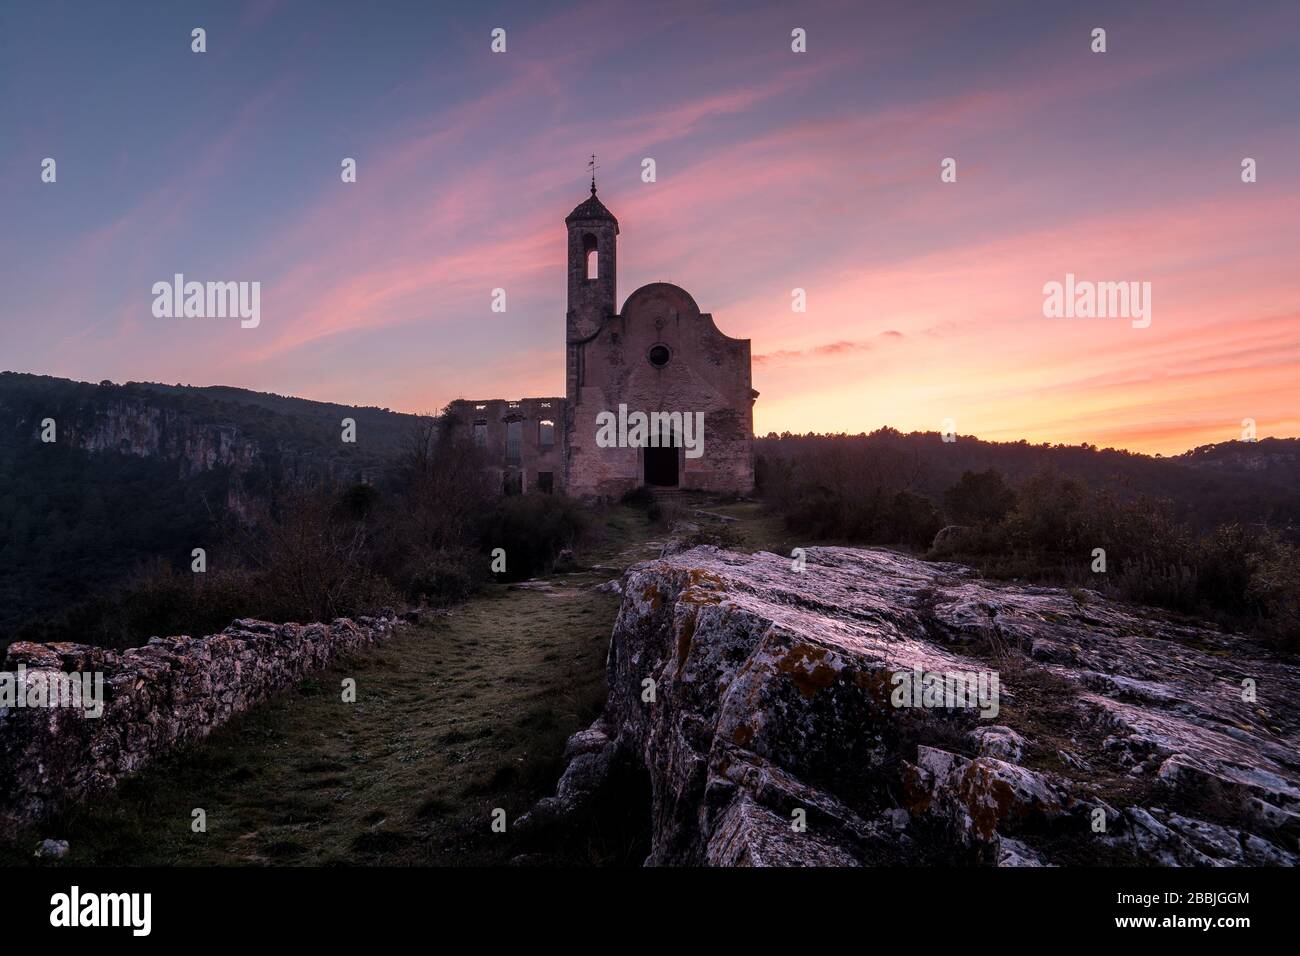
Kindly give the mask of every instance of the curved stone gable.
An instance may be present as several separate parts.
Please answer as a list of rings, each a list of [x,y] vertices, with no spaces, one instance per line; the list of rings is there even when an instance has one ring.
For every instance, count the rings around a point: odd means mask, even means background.
[[[701,314],[698,306],[693,297],[685,290],[672,283],[659,281],[644,285],[633,292],[626,300],[621,311],[622,315],[646,313],[651,314],[658,311],[670,310],[697,316]]]

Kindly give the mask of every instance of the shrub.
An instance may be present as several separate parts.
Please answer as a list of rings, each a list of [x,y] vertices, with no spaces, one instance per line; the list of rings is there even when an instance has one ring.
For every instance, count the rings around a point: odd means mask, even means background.
[[[267,609],[267,616],[282,620],[328,621],[338,617],[374,613],[397,602],[397,593],[376,567],[370,540],[373,525],[365,519],[350,517],[347,493],[341,496],[327,489],[299,490],[284,492],[271,508],[263,509],[255,530],[243,537],[245,561],[257,572],[262,594],[254,596],[252,603]]]
[[[16,632],[14,639],[45,643],[64,641],[121,649],[143,645],[150,637],[182,634],[201,635],[220,631],[238,617],[259,615],[263,610],[256,603],[261,592],[254,575],[240,570],[209,571],[203,574],[173,570],[166,562],[156,561],[137,570],[110,594],[88,598],[57,615],[33,619]]]
[[[1006,517],[1010,547],[1036,554],[1081,554],[1085,545],[1092,547],[1085,532],[1086,524],[1082,507],[1086,492],[1081,482],[1054,472],[1042,472],[1027,480],[1020,490],[1015,507]]]
[[[692,528],[677,536],[680,543],[679,550],[685,550],[702,545],[710,545],[725,549],[735,549],[742,544],[742,535],[733,525],[725,523],[709,523]]]
[[[995,468],[980,472],[965,471],[959,481],[944,493],[944,504],[951,522],[970,525],[991,525],[1001,521],[1014,507],[1016,500],[1015,492],[1007,486],[1001,474]]]
[[[458,602],[468,597],[486,577],[486,566],[477,552],[468,549],[442,550],[429,548],[411,555],[398,572],[394,584],[409,601],[422,605],[441,606]]]
[[[648,487],[643,485],[623,494],[621,498],[622,503],[629,506],[646,508],[655,503],[655,497]]]
[[[553,565],[561,551],[576,546],[589,531],[588,515],[577,502],[563,495],[529,493],[501,498],[485,517],[480,540],[481,551],[488,552],[502,547],[506,554],[506,577],[511,580],[547,572]]]
[[[942,517],[929,499],[910,491],[904,490],[896,493],[890,502],[888,517],[890,542],[908,545],[916,549],[926,549],[944,524]]]
[[[1249,558],[1250,578],[1246,591],[1247,598],[1259,605],[1264,616],[1259,629],[1263,637],[1290,651],[1300,650],[1300,554],[1295,547],[1282,542],[1272,533],[1263,538],[1261,545]]]

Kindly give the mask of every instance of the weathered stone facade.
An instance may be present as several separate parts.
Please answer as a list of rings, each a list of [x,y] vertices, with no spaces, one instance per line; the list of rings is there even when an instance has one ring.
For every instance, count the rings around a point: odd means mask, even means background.
[[[594,183],[591,196],[567,216],[566,399],[456,401],[448,407],[485,446],[504,493],[550,489],[588,498],[613,498],[643,486],[746,493],[753,489],[752,405],[757,394],[752,387],[750,341],[725,336],[683,288],[660,281],[635,290],[617,310],[617,220],[597,197]],[[610,416],[621,416],[662,414],[671,418],[647,437],[651,448],[635,439],[610,443],[600,429]],[[559,433],[555,445],[543,446],[543,422],[554,422]]]
[[[562,397],[513,400],[457,400],[449,405],[449,412],[459,418],[475,442],[486,451],[486,458],[496,486],[505,494],[539,491],[549,493],[564,489],[563,427],[567,402]]]

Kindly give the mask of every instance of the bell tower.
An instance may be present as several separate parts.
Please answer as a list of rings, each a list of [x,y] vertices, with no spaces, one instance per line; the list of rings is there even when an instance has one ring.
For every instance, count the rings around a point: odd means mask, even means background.
[[[581,383],[583,344],[597,333],[606,319],[616,313],[616,245],[619,228],[617,220],[597,197],[594,157],[592,163],[591,195],[566,217],[568,236],[568,305],[566,325],[567,379],[567,395],[572,402]]]

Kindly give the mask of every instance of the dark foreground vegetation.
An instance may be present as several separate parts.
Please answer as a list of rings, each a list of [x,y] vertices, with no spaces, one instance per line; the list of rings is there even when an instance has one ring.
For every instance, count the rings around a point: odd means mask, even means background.
[[[318,621],[415,605],[437,607],[463,600],[489,580],[512,581],[548,571],[560,555],[583,540],[591,525],[590,513],[565,496],[536,494],[499,498],[488,480],[479,450],[450,418],[420,418],[410,430],[403,447],[375,483],[346,485],[325,481],[310,487],[286,485],[254,503],[241,521],[229,515],[221,527],[190,538],[205,545],[205,571],[196,574],[190,552],[173,546],[179,557],[141,560],[125,582],[73,603],[58,613],[33,617],[11,634],[11,639],[46,642],[64,640],[120,648],[143,644],[151,635],[212,633],[241,616],[278,621]],[[504,552],[504,569],[492,562],[497,548]]]
[[[814,540],[901,546],[932,558],[970,564],[989,576],[1092,589],[1111,597],[1206,617],[1292,650],[1300,646],[1300,553],[1296,549],[1295,494],[1287,489],[1296,471],[1293,454],[1285,478],[1268,483],[1212,473],[1208,479],[1193,463],[1164,462],[1120,452],[1092,452],[1079,459],[1088,466],[1066,473],[1062,467],[1082,454],[1072,447],[1060,455],[1030,454],[1035,446],[943,443],[938,435],[903,435],[888,429],[861,436],[773,436],[759,441],[758,478],[762,497],[784,517],[788,530]],[[1019,477],[1013,481],[988,461],[998,455]],[[1205,508],[1189,513],[1186,503],[1199,497]],[[1207,523],[1207,510],[1219,520]]]

